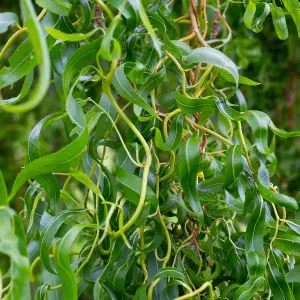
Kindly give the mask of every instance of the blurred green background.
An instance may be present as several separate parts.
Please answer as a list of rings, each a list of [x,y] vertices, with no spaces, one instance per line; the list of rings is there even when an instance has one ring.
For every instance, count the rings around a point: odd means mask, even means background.
[[[248,108],[261,110],[270,115],[274,123],[280,128],[287,130],[293,130],[300,129],[300,106],[299,102],[300,90],[300,80],[299,76],[300,64],[300,40],[297,36],[296,29],[291,17],[287,16],[289,32],[289,38],[285,41],[280,41],[277,37],[270,17],[265,21],[263,32],[255,33],[246,29],[243,23],[243,16],[245,9],[241,3],[232,3],[227,12],[227,20],[233,31],[233,38],[224,51],[240,68],[241,74],[262,84],[256,87],[241,86],[240,88],[248,104]],[[31,130],[37,122],[47,115],[59,110],[59,100],[52,86],[43,102],[33,111],[23,114],[11,114],[0,109],[0,168],[4,174],[9,190],[20,169],[27,163],[27,140]],[[299,190],[300,172],[300,138],[286,140],[276,139],[276,154],[278,161],[277,170],[272,180],[282,190],[294,196]],[[47,152],[59,149],[65,142],[65,137],[62,125],[58,124],[53,130],[44,132],[45,139],[41,146],[43,151]],[[19,0],[1,0],[0,12],[12,11],[19,14]],[[18,94],[20,86],[16,85],[1,90],[1,98],[6,99]],[[11,29],[5,34],[0,35],[0,50],[4,44],[15,29]],[[7,54],[12,53],[17,45],[13,45]],[[8,64],[8,60],[3,60],[0,65]],[[17,40],[21,42],[24,35]],[[208,17],[213,18],[213,14]]]

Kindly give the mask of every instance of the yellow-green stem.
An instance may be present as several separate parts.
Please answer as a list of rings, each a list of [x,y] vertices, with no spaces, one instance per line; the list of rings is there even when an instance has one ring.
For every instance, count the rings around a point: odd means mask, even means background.
[[[107,95],[110,101],[117,112],[126,123],[140,141],[144,149],[146,157],[146,160],[144,164],[144,168],[142,180],[142,185],[140,193],[140,198],[136,210],[128,222],[123,226],[122,232],[125,233],[136,221],[140,215],[144,205],[145,201],[147,184],[150,167],[152,158],[151,153],[149,147],[147,143],[142,135],[135,126],[130,120],[119,106],[113,96],[110,87],[114,72],[117,66],[117,61],[113,61],[111,65],[111,69],[103,86],[103,90]],[[113,234],[114,239],[115,238],[119,237],[121,234],[120,230]]]

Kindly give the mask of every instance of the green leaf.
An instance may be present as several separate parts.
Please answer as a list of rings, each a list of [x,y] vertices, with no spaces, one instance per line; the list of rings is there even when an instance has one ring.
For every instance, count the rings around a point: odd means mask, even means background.
[[[251,217],[247,226],[245,238],[245,244],[248,272],[251,279],[256,278],[264,275],[266,266],[266,260],[263,241],[263,233],[265,222],[265,208],[262,200],[256,208]]]
[[[0,101],[0,106],[4,104],[14,104],[18,102],[24,98],[28,93],[29,92],[33,81],[33,77],[34,73],[33,71],[30,71],[26,76],[21,90],[19,95],[15,97],[13,97],[9,99]]]
[[[8,205],[7,196],[7,190],[4,178],[2,173],[0,169],[0,206],[6,206]]]
[[[288,209],[297,210],[298,208],[298,206],[296,200],[293,198],[277,192],[270,190],[263,185],[259,182],[258,184],[258,188],[261,195],[264,199],[270,202],[287,208]]]
[[[141,285],[137,290],[135,294],[134,300],[147,300],[147,292],[146,294],[147,289],[147,285]]]
[[[166,70],[163,66],[159,72],[152,73],[143,84],[139,90],[140,97],[145,99],[148,95],[164,81],[166,74]]]
[[[149,34],[152,40],[154,47],[156,50],[159,56],[161,57],[161,54],[160,43],[150,22],[148,17],[141,0],[129,0],[129,1],[133,7],[138,13],[142,22]]]
[[[65,33],[54,28],[48,27],[46,27],[45,30],[54,38],[58,40],[62,40],[71,42],[75,42],[87,39],[89,38],[96,33],[100,29],[94,29],[87,33],[74,33],[68,34],[70,33]]]
[[[113,19],[113,20],[110,24],[110,25],[102,41],[101,46],[98,53],[103,59],[111,61],[113,60],[117,60],[120,58],[121,54],[121,47],[117,39],[116,40],[113,36],[116,29],[120,20],[120,14]]]
[[[221,52],[213,48],[203,47],[202,48],[198,48],[193,50],[192,51],[186,58],[187,63],[189,64],[193,64],[201,62],[214,65],[215,66],[225,70],[231,74],[235,80],[236,88],[238,87],[239,77],[238,70],[234,62]]]
[[[201,225],[204,217],[200,201],[197,194],[196,187],[196,181],[200,159],[199,151],[200,147],[200,143],[199,138],[195,137],[191,137],[180,145],[179,152],[178,157],[179,155],[178,168],[178,173],[182,187],[185,193],[185,197],[193,211],[197,216]]]
[[[110,277],[110,285],[116,290],[125,294],[125,282],[127,274],[132,265],[134,261],[134,254],[132,251],[124,260],[124,257],[117,263],[113,271],[111,272]]]
[[[82,11],[83,9],[83,14],[81,15],[84,15],[84,21],[81,27],[80,28],[80,32],[85,32],[88,28],[91,22],[92,16],[91,12],[91,8],[88,0],[80,0]]]
[[[71,87],[72,81],[77,74],[85,67],[88,65],[93,65],[96,61],[96,55],[99,50],[100,45],[101,43],[101,39],[98,39],[94,41],[81,47],[76,51],[73,54],[68,60],[64,70],[63,77],[63,82],[65,98],[69,93],[70,87]]]
[[[47,44],[40,24],[39,23],[36,18],[37,17],[35,12],[34,7],[30,0],[25,0],[21,2],[21,8],[24,21],[26,27],[27,27],[30,40],[32,44],[34,50],[36,54],[35,59],[36,62],[39,66],[39,79],[34,89],[31,94],[29,99],[24,103],[12,106],[9,105],[2,107],[6,110],[12,112],[25,112],[32,109],[38,105],[42,100],[46,93],[48,89],[50,78],[50,63]],[[21,65],[19,64],[14,67],[11,65],[10,68],[12,69],[10,73],[6,74],[6,76],[11,76],[13,72],[17,72],[17,68]],[[22,60],[21,63],[26,59],[31,59],[30,55],[33,55],[31,51],[30,53],[31,54],[24,59],[24,53],[22,53],[22,58],[18,58],[15,60]],[[0,86],[2,85],[5,77],[0,75]],[[13,64],[16,61],[12,61]],[[4,85],[7,85],[7,81]]]
[[[298,35],[299,38],[300,36],[300,5],[299,1],[295,0],[283,0],[283,3],[288,12],[290,13],[293,19],[297,29]]]
[[[280,266],[280,262],[275,252],[271,250],[269,256],[269,260],[267,265],[267,269],[268,279],[269,285],[272,292],[272,295],[274,299],[282,299],[293,300],[295,299],[291,290],[285,278],[282,267]]]
[[[117,92],[123,97],[130,102],[139,106],[145,110],[151,115],[155,114],[154,113],[153,109],[151,107],[146,101],[145,99],[141,98],[131,85],[125,74],[125,64],[121,64],[115,71],[112,83]]]
[[[39,158],[40,158],[39,147],[39,140],[42,128],[52,123],[65,117],[66,114],[58,113],[56,114],[50,115],[41,120],[33,129],[30,134],[28,141],[28,158],[29,162],[31,162]],[[41,175],[36,177],[36,181],[47,191],[50,198],[53,202],[51,204],[51,208],[54,210],[59,200],[60,196],[60,188],[58,183],[55,177],[50,172],[49,174]]]
[[[82,183],[90,190],[97,195],[100,195],[101,193],[99,189],[90,178],[90,177],[81,171],[80,170],[72,169],[71,168],[70,175],[78,181]]]
[[[262,31],[263,29],[263,24],[270,12],[270,7],[269,3],[256,3],[256,11],[255,16],[252,22],[252,30],[257,33]]]
[[[157,273],[156,272],[155,279],[168,277],[172,277],[180,280],[183,282],[188,284],[188,281],[185,275],[180,271],[176,268],[172,267],[166,267],[162,269]]]
[[[117,165],[116,170],[116,176],[118,180],[121,184],[123,188],[123,192],[125,193],[126,198],[134,204],[137,205],[139,200],[142,184],[142,179],[124,169]],[[148,201],[152,204],[154,208],[156,208],[158,204],[158,200],[155,194],[148,185],[147,187],[146,192],[146,200]]]
[[[40,286],[36,292],[34,299],[35,300],[42,300],[46,299],[47,290],[48,286],[47,284],[42,284],[44,285]]]
[[[119,238],[113,242],[112,247],[110,254],[109,259],[105,267],[98,280],[98,281],[101,285],[107,278],[106,277],[107,274],[113,266],[115,262],[119,260],[122,254],[122,251],[125,249],[122,247],[123,243],[122,238]]]
[[[257,277],[259,278],[253,278],[249,280],[238,288],[238,289],[234,295],[234,296],[233,300],[247,300],[254,299],[252,298],[255,293],[260,287],[265,280],[265,278],[261,277]]]
[[[10,209],[5,207],[1,207],[0,212],[0,220],[1,218],[0,227],[0,253],[9,256],[11,260],[10,267],[8,273],[11,278],[11,286],[8,293],[7,298],[10,299],[18,299],[23,300],[30,299],[29,278],[29,261],[26,247],[25,236],[24,230],[21,221],[20,216],[16,215],[15,212]]]
[[[61,16],[67,16],[70,14],[72,7],[72,6],[68,1],[62,0],[36,0],[36,4],[43,8],[45,8],[56,14],[60,15]]]
[[[288,219],[290,220],[286,220],[287,225],[294,231],[300,235],[300,220],[292,219]]]
[[[276,6],[275,1],[274,3],[270,3],[270,6],[273,23],[275,30],[279,39],[284,40],[288,38],[288,30],[286,22],[285,14],[281,7]]]
[[[275,241],[274,247],[285,253],[292,254],[297,255],[295,256],[300,256],[300,236],[296,233],[290,230],[289,230],[285,232],[283,232],[279,231]]]
[[[230,119],[236,121],[246,120],[250,126],[256,142],[256,146],[259,152],[265,154],[269,154],[271,150],[269,149],[268,144],[268,129],[270,129],[274,134],[283,138],[287,138],[291,137],[300,136],[300,131],[292,132],[287,132],[283,130],[277,128],[267,114],[263,112],[259,111],[251,110],[241,113],[235,110],[223,99],[216,99],[216,104],[219,110],[225,117]]]
[[[163,151],[171,151],[176,150],[179,146],[182,139],[183,126],[184,118],[184,114],[179,114],[172,120],[172,124],[169,130],[169,135],[167,141],[164,143],[160,130],[156,127],[155,136],[155,143],[157,147]]]
[[[62,300],[74,300],[78,299],[77,286],[75,276],[71,267],[69,258],[69,254],[71,246],[76,238],[83,229],[88,228],[95,228],[98,226],[95,224],[79,224],[72,227],[65,235],[60,242],[55,255],[55,264],[62,286]]]
[[[32,178],[36,178],[37,176],[53,172],[64,172],[69,171],[70,167],[75,167],[88,141],[88,133],[85,129],[82,134],[75,140],[61,150],[55,153],[44,156],[37,159],[31,162],[24,168],[20,172],[15,180],[10,194],[8,200],[9,202],[13,199],[17,192],[26,181]]]
[[[246,10],[244,14],[244,22],[245,26],[249,29],[252,29],[252,23],[256,10],[256,4],[254,2],[250,1],[249,2],[247,6]]]
[[[252,86],[256,86],[262,84],[254,81],[245,77],[240,75],[239,78],[239,84],[242,84]],[[230,73],[223,69],[221,69],[220,72],[221,76],[226,80],[230,82],[235,83],[235,79],[233,77]]]
[[[1,34],[7,31],[9,26],[15,26],[18,22],[19,20],[17,15],[11,12],[3,12],[5,13],[0,13],[0,34]]]
[[[177,107],[181,109],[184,112],[189,114],[193,113],[198,112],[206,114],[212,114],[216,108],[215,97],[207,97],[200,99],[188,98],[182,95],[178,92],[176,92],[176,99]]]
[[[235,182],[242,171],[243,169],[242,153],[241,146],[239,145],[232,145],[226,152],[225,166],[224,177],[225,175],[224,187],[226,187]]]
[[[47,225],[41,237],[39,249],[40,255],[41,260],[43,264],[48,271],[53,274],[57,274],[56,273],[52,267],[51,264],[49,256],[51,246],[54,238],[57,232],[63,223],[69,218],[80,214],[84,212],[84,210],[80,209],[78,210],[68,210],[62,211],[53,218]]]
[[[286,278],[287,282],[291,283],[292,282],[300,282],[300,265],[298,265],[296,266],[286,274]]]

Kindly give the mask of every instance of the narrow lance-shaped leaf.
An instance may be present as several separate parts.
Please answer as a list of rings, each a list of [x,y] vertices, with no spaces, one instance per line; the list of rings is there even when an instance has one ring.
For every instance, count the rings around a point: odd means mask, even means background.
[[[41,132],[42,128],[46,126],[51,123],[63,118],[67,115],[62,113],[58,113],[56,114],[50,115],[41,120],[33,129],[30,134],[28,141],[28,158],[29,162],[31,162],[39,158],[40,158],[39,149],[39,139]],[[53,201],[51,204],[51,208],[54,209],[59,200],[60,196],[60,188],[58,183],[55,177],[50,172],[49,174],[41,175],[36,178],[36,181],[41,184],[42,187],[48,192],[49,196]]]
[[[0,71],[0,89],[9,85],[17,81],[28,74],[38,64],[38,60],[36,58],[37,53],[31,42],[31,41],[28,37],[14,52],[9,59],[9,67],[3,67]],[[57,19],[54,15],[47,13],[39,25],[46,26],[55,26]],[[47,37],[47,43],[50,48],[53,45],[54,41],[50,41],[47,32],[43,32],[43,37],[44,41]]]
[[[249,2],[247,6],[246,10],[244,14],[244,22],[245,26],[249,29],[252,29],[252,23],[256,10],[256,4],[254,2],[250,1]]]
[[[28,30],[29,37],[36,54],[35,58],[37,63],[39,64],[39,79],[29,99],[24,103],[12,106],[8,105],[2,107],[6,110],[12,112],[25,112],[37,106],[41,101],[45,95],[48,89],[50,78],[50,63],[47,44],[45,39],[43,33],[41,26],[35,17],[37,17],[31,0],[25,0],[21,2],[21,9],[25,24]],[[8,73],[7,76],[11,76]]]
[[[63,83],[65,96],[67,96],[69,92],[72,82],[72,81],[77,73],[78,74],[82,69],[88,65],[93,65],[96,61],[96,55],[99,50],[100,45],[101,43],[101,39],[98,39],[94,41],[81,47],[76,51],[73,54],[68,60],[64,70],[63,77]]]
[[[70,248],[76,238],[83,229],[88,228],[95,228],[98,226],[95,224],[79,224],[72,227],[65,235],[60,242],[55,255],[55,263],[56,267],[62,286],[62,300],[78,300],[77,286],[76,282],[75,275],[71,267],[69,257]]]
[[[138,202],[142,184],[142,179],[120,167],[121,166],[117,166],[116,169],[116,175],[118,180],[121,184],[123,188],[123,191],[128,199],[130,201],[137,206]],[[148,201],[156,208],[158,204],[158,200],[155,194],[148,185],[147,187],[146,194],[146,200]]]
[[[178,92],[176,92],[176,101],[177,105],[182,111],[190,114],[191,113],[199,112],[200,113],[207,113],[212,114],[216,108],[215,99],[215,97],[207,97],[200,99],[188,98],[182,95]]]
[[[261,32],[263,28],[263,24],[270,12],[270,7],[269,3],[257,3],[256,6],[256,13],[252,23],[252,30],[257,33],[257,32]]]
[[[299,1],[295,0],[283,0],[283,3],[288,12],[290,13],[293,19],[297,29],[298,35],[299,38],[300,36],[300,5]]]
[[[45,8],[56,14],[60,15],[61,16],[68,16],[71,11],[72,7],[72,6],[68,1],[54,0],[36,0],[36,4],[43,8]]]
[[[264,275],[266,266],[266,259],[264,250],[263,237],[263,233],[265,221],[265,209],[262,199],[258,205],[252,215],[247,226],[245,238],[245,245],[247,261],[247,265],[250,278],[256,278]]]
[[[154,30],[149,20],[146,12],[141,0],[129,0],[129,1],[133,7],[139,14],[140,17],[152,40],[155,48],[160,57],[161,56],[161,52],[159,40],[158,40]]]
[[[101,46],[98,53],[103,59],[111,61],[113,60],[117,60],[120,58],[121,54],[121,48],[119,43],[118,40],[113,37],[115,31],[117,26],[120,21],[120,14],[113,19],[113,20],[110,24],[110,25],[102,41]]]
[[[198,167],[200,162],[200,143],[199,138],[195,137],[190,137],[189,139],[180,145],[178,157],[178,173],[183,190],[184,190],[186,199],[193,211],[197,215],[200,225],[201,225],[203,221],[203,213],[200,201],[197,194],[196,187],[196,180],[198,171]]]
[[[0,206],[6,206],[8,205],[7,196],[7,190],[3,175],[0,169]]]
[[[225,175],[224,187],[226,187],[235,182],[239,175],[242,171],[243,170],[242,153],[241,146],[239,145],[233,145],[226,151],[226,155],[224,177]]]
[[[245,112],[240,113],[227,104],[225,100],[220,98],[215,101],[218,109],[224,116],[232,120],[237,121],[245,120],[250,126],[256,141],[256,146],[259,152],[265,154],[269,154],[271,150],[268,145],[268,128],[276,135],[285,138],[300,136],[300,131],[291,132],[287,132],[276,127],[268,115],[263,112],[254,110],[250,110]]]
[[[33,80],[33,76],[34,72],[32,71],[30,71],[26,76],[24,81],[20,92],[18,96],[7,99],[0,101],[0,105],[9,104],[14,104],[18,102],[24,98],[28,93],[30,90]]]
[[[268,277],[267,277],[272,294],[273,298],[276,299],[294,300],[295,299],[291,290],[285,278],[285,274],[282,272],[284,272],[279,260],[274,250],[270,250],[269,259],[267,266],[267,271]]]
[[[234,295],[233,300],[250,300],[256,292],[261,286],[265,279],[264,277],[255,277],[249,280],[238,288],[238,289]]]
[[[45,27],[46,31],[54,38],[58,40],[62,40],[66,41],[73,42],[84,40],[89,38],[96,33],[100,29],[94,29],[87,33],[65,33],[54,28],[49,27]]]
[[[300,236],[295,232],[291,230],[286,230],[288,231],[284,232],[279,231],[274,244],[274,247],[285,253],[292,254],[297,255],[295,256],[300,256]]]
[[[131,85],[125,74],[125,64],[121,64],[115,71],[112,83],[114,87],[120,95],[130,102],[139,106],[147,111],[150,115],[154,114],[153,110],[150,106],[146,101],[145,99],[141,98]]]
[[[25,239],[25,235],[23,227],[19,216],[14,213],[11,209],[5,207],[1,207],[0,212],[0,220],[1,218],[0,227],[0,252],[3,258],[3,254],[7,255],[11,259],[11,263],[9,271],[11,278],[11,286],[8,292],[7,299],[16,299],[25,300],[30,298],[29,281],[29,260],[27,254]]]
[[[53,274],[57,274],[56,273],[52,267],[49,256],[50,250],[52,243],[53,240],[58,230],[65,221],[69,218],[77,215],[84,212],[84,210],[80,209],[82,210],[69,210],[63,211],[61,212],[50,221],[42,234],[40,242],[39,250],[40,252],[40,257],[43,264],[48,271]]]
[[[287,282],[291,283],[292,282],[300,282],[300,265],[296,265],[295,267],[286,274],[286,278]]]
[[[201,62],[214,65],[227,71],[232,75],[235,81],[236,87],[237,88],[238,87],[239,77],[238,70],[234,62],[221,52],[213,48],[203,47],[202,48],[198,48],[193,50],[186,58],[186,60],[188,64],[192,64]]]
[[[288,30],[286,22],[285,14],[281,7],[276,6],[275,2],[270,4],[271,13],[274,27],[276,32],[279,39],[284,40],[288,38]]]
[[[161,133],[161,131],[157,128],[156,127],[155,136],[155,143],[158,148],[164,151],[171,151],[176,150],[179,146],[182,139],[184,116],[183,114],[179,114],[172,120],[172,124],[169,133],[167,141],[164,143]]]

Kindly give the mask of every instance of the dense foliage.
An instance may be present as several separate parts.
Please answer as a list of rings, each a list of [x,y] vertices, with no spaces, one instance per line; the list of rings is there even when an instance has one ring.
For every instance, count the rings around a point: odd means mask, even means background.
[[[5,142],[1,150],[0,197],[0,298],[9,299],[201,299],[296,299],[300,292],[300,217],[298,210],[297,184],[289,186],[289,182],[297,182],[299,166],[297,145],[290,139],[286,143],[281,140],[300,136],[300,131],[284,131],[274,124],[296,127],[297,65],[300,61],[296,48],[300,34],[300,3],[296,0],[236,3],[232,2],[181,0],[162,1],[120,0],[35,0],[21,0],[19,13],[14,6],[0,13],[0,28],[2,48],[0,55],[1,121],[4,129],[0,136]],[[283,97],[287,97],[288,105],[283,105]],[[288,116],[289,124],[285,123],[283,116]],[[24,142],[28,152],[24,154]]]

